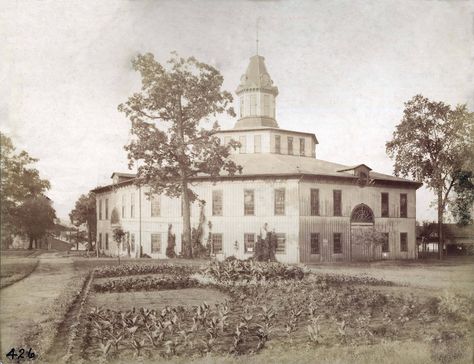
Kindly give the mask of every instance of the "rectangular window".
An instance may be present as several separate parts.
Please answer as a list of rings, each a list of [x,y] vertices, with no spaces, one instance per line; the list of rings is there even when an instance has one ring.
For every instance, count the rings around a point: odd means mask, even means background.
[[[155,233],[153,234],[151,234],[151,253],[160,253],[161,251],[161,234]]]
[[[98,245],[99,249],[102,249],[102,233],[99,233],[98,241]]]
[[[336,216],[342,216],[342,191],[340,190],[333,190],[333,215]]]
[[[389,217],[389,194],[387,193],[381,193],[381,216],[384,217]]]
[[[284,254],[286,251],[286,234],[282,233],[276,233],[277,242],[276,253],[280,253]]]
[[[222,253],[223,249],[223,239],[222,234],[218,233],[213,233],[211,238],[213,250],[214,254],[218,253]]]
[[[240,117],[242,117],[244,113],[244,98],[242,95],[240,98]]]
[[[288,153],[289,155],[293,155],[293,139],[292,137],[288,137],[287,142],[288,140]]]
[[[122,214],[122,218],[125,218],[126,204],[126,196],[124,195],[122,195],[122,208],[121,210]]]
[[[98,219],[101,220],[102,220],[102,201],[100,198],[99,202],[98,211],[99,216]]]
[[[274,211],[275,215],[284,215],[285,213],[285,190],[284,188],[274,189]]]
[[[383,237],[384,239],[382,245],[382,252],[387,253],[385,252],[389,252],[389,233],[383,233]]]
[[[338,254],[342,253],[342,246],[341,237],[341,233],[334,233],[333,236],[333,250],[334,254]]]
[[[160,196],[158,195],[152,195],[151,198],[151,217],[156,217],[160,216],[161,212],[160,200]]]
[[[311,254],[320,254],[319,235],[319,233],[311,233],[311,240],[310,242]]]
[[[400,251],[403,252],[407,252],[408,250],[408,245],[407,234],[406,232],[402,232],[401,234],[400,232]]]
[[[108,233],[105,233],[105,249],[108,250],[109,248],[109,237]]]
[[[254,153],[260,153],[261,151],[261,135],[255,135],[254,138]]]
[[[275,153],[280,154],[281,152],[281,137],[278,135],[276,135],[275,138]]]
[[[254,215],[255,213],[254,194],[254,190],[244,190],[244,215]]]
[[[304,138],[300,138],[299,140],[300,150],[300,155],[303,156],[305,155],[305,140]]]
[[[403,218],[407,218],[407,194],[403,193],[401,194],[400,195],[400,217]]]
[[[222,216],[223,214],[223,191],[221,190],[216,190],[212,191],[212,215],[215,216]]]
[[[245,233],[244,236],[244,249],[245,253],[250,253],[254,252],[255,242],[255,234],[249,233]]]
[[[239,139],[240,145],[241,143],[240,150],[239,148],[240,153],[246,153],[246,136],[240,136]]]
[[[108,217],[109,205],[109,200],[107,199],[105,199],[105,218],[107,221]]]
[[[250,95],[250,115],[252,116],[256,115],[257,111],[257,101],[255,93],[254,95]]]
[[[134,218],[134,203],[135,197],[134,193],[131,193],[130,198],[131,203],[130,206],[130,218]]]
[[[224,139],[225,146],[228,146],[229,145],[231,141],[231,137],[230,136],[226,136]]]
[[[268,95],[264,95],[264,115],[267,116],[271,116],[270,113],[270,96]]]
[[[319,189],[311,189],[310,194],[311,214],[313,216],[317,216],[320,214],[319,209]]]

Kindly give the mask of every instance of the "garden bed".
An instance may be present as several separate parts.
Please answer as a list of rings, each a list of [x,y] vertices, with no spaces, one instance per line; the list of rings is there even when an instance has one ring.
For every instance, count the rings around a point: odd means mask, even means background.
[[[89,312],[86,316],[80,359],[93,362],[99,360],[134,360],[138,356],[145,360],[157,360],[161,358],[182,357],[187,358],[206,355],[250,355],[283,345],[304,348],[362,345],[378,345],[387,341],[406,340],[444,343],[449,339],[460,343],[468,338],[469,302],[457,296],[449,296],[438,298],[427,295],[412,295],[409,287],[398,287],[392,282],[362,276],[352,277],[333,274],[309,274],[303,269],[276,264],[233,261],[224,263],[212,263],[197,275],[195,267],[187,271],[171,266],[159,268],[146,266],[121,268],[117,266],[103,269],[97,275],[105,277],[93,282],[94,290],[88,302]],[[147,276],[144,272],[159,273]]]

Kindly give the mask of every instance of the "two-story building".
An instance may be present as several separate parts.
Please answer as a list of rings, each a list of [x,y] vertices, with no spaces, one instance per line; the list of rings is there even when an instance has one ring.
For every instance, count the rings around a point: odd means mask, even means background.
[[[232,160],[243,167],[242,174],[231,176],[223,175],[214,182],[205,176],[194,178],[192,189],[206,202],[203,206],[192,205],[191,222],[195,228],[201,220],[204,231],[204,243],[209,239],[213,251],[219,259],[234,255],[240,259],[253,255],[257,235],[273,230],[278,237],[277,260],[288,263],[354,260],[365,259],[369,256],[375,259],[404,259],[415,258],[416,252],[415,220],[416,216],[416,191],[420,183],[372,171],[368,165],[346,166],[318,159],[316,151],[318,139],[311,133],[280,129],[275,116],[278,90],[269,76],[262,56],[257,55],[250,58],[250,63],[236,91],[239,101],[239,117],[233,129],[220,131],[218,135],[223,144],[237,139],[242,146],[231,155]],[[154,258],[165,258],[169,225],[176,236],[176,253],[181,249],[182,218],[181,200],[163,195],[148,197],[148,188],[135,186],[133,174],[113,173],[111,185],[94,189],[97,199],[98,223],[97,230],[99,247],[107,254],[126,254],[124,247],[120,252],[112,237],[114,226],[119,226],[128,233],[132,256],[137,256],[139,249]],[[362,231],[374,229],[383,234],[385,241],[374,250],[356,242],[355,236]]]

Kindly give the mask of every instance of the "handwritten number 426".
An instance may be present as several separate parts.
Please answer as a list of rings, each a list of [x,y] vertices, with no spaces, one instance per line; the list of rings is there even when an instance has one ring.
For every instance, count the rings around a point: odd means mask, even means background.
[[[34,359],[36,355],[32,350],[30,347],[28,351],[24,350],[26,349],[20,348],[18,350],[18,354],[15,349],[16,348],[12,348],[6,355],[6,357],[12,359],[10,360],[19,359]]]

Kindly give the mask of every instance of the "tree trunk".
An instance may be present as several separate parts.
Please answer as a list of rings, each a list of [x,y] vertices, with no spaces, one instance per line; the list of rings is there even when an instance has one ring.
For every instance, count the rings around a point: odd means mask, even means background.
[[[442,195],[442,191],[440,188],[438,191],[438,250],[439,260],[443,259],[444,240],[443,231],[443,210]]]
[[[28,250],[32,250],[33,248],[33,238],[31,237],[29,237],[29,243]]]
[[[188,189],[187,181],[183,181],[182,186],[182,195],[183,229],[182,250],[184,258],[193,258],[192,249],[191,233],[190,212],[190,203]]]

